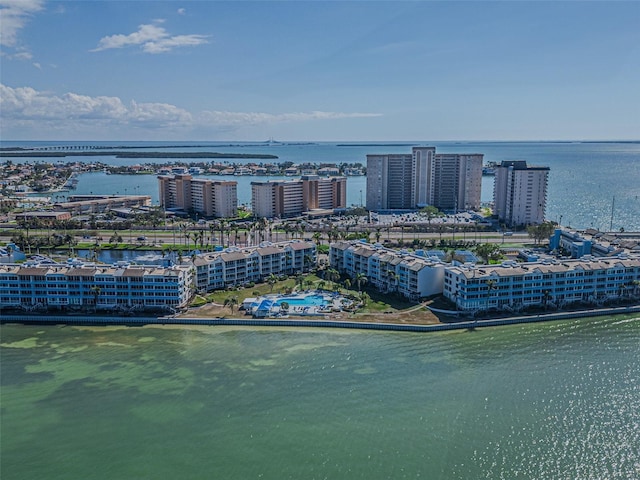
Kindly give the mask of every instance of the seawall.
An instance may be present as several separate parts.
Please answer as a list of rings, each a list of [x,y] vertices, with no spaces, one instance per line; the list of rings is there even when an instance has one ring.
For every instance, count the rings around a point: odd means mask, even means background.
[[[595,317],[600,316],[640,313],[640,305],[635,306],[610,308],[572,312],[560,312],[531,316],[522,316],[496,319],[467,321],[429,325],[354,322],[345,321],[289,319],[253,319],[231,318],[189,318],[167,317],[129,317],[107,316],[58,316],[0,315],[0,324],[15,323],[41,325],[54,325],[58,324],[69,325],[101,326],[112,325],[140,326],[149,325],[201,325],[299,327],[334,328],[344,328],[368,330],[427,332],[466,329],[570,319]]]

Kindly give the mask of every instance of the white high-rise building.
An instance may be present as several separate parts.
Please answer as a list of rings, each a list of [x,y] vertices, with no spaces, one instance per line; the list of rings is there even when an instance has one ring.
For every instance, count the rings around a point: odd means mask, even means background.
[[[503,161],[495,170],[494,197],[494,214],[498,216],[499,220],[509,226],[522,226],[544,223],[545,217],[546,201],[549,167],[527,166],[526,161]]]
[[[480,208],[483,154],[437,154],[434,147],[412,147],[412,154],[387,154],[367,155],[367,208],[374,211],[385,210],[409,210],[431,205],[445,211],[474,210]]]

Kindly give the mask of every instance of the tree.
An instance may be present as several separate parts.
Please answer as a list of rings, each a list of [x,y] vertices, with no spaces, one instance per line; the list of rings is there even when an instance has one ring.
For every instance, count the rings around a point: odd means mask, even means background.
[[[93,304],[96,305],[97,305],[98,301],[98,298],[101,292],[101,288],[99,286],[95,285],[90,287],[90,291],[94,298],[93,299]]]
[[[270,291],[272,292],[275,284],[277,283],[277,277],[272,273],[267,277],[266,281],[270,287]]]
[[[489,264],[491,260],[498,260],[501,256],[501,251],[499,246],[495,244],[485,243],[487,244],[482,244],[478,245],[475,249],[476,253],[485,260],[485,264]]]
[[[322,235],[322,233],[318,231],[316,231],[312,236],[313,239],[318,246],[321,245]]]
[[[361,292],[362,288],[362,286],[368,282],[368,279],[365,273],[358,273],[355,278],[355,282],[357,286],[359,291]]]
[[[489,303],[492,291],[496,289],[496,280],[490,279],[485,282],[487,286],[487,295],[486,308],[488,311],[489,305]]]
[[[535,244],[538,244],[542,242],[542,240],[548,239],[554,231],[556,227],[556,223],[548,221],[538,225],[534,225],[527,227],[527,232],[530,238],[534,239]]]
[[[550,290],[545,290],[541,293],[543,293],[542,302],[543,300],[543,305],[545,309],[546,310],[548,303],[551,297],[551,293]]]
[[[365,292],[361,292],[360,294],[361,306],[364,308],[367,304],[371,298],[370,295]]]
[[[234,313],[234,309],[238,304],[238,297],[236,296],[230,296],[224,299],[224,306],[230,308],[232,314]]]
[[[284,301],[280,303],[280,311],[285,313],[288,312],[288,311],[290,307],[289,303],[285,301]]]
[[[443,215],[437,207],[430,205],[428,205],[421,209],[420,212],[421,213],[427,217],[427,220],[430,226],[432,218],[444,216]]]

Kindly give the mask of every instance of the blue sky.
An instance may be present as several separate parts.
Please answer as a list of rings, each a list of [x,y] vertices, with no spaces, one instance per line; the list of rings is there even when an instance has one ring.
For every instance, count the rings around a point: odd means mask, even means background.
[[[640,139],[640,2],[385,2],[363,1],[350,2],[86,1],[0,0],[0,135],[5,140],[239,140],[339,141],[629,139]]]

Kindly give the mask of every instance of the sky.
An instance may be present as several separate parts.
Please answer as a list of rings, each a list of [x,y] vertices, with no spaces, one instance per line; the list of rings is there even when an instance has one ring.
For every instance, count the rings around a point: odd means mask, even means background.
[[[640,138],[640,1],[501,1],[497,2],[375,1],[87,1],[0,0],[0,140],[99,140],[262,141],[272,138],[279,141],[544,140],[635,140]]]

